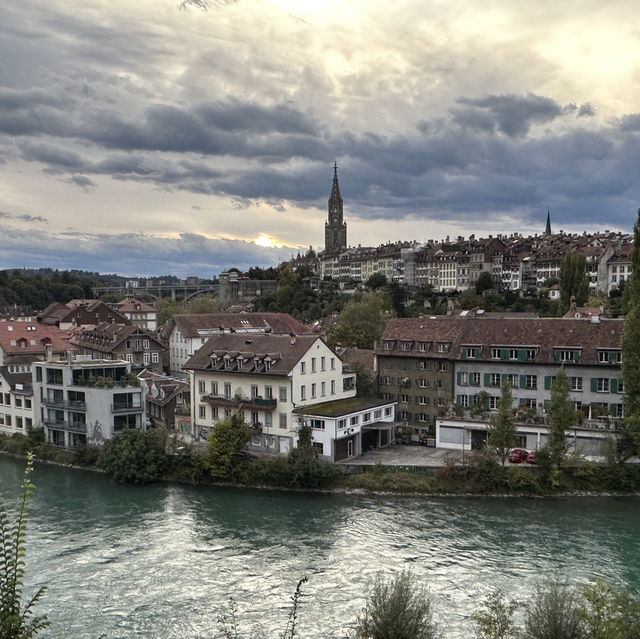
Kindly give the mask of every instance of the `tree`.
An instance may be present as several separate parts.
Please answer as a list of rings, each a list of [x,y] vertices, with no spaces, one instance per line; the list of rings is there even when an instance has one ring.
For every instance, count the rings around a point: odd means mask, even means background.
[[[251,438],[251,429],[244,421],[239,412],[235,412],[216,423],[207,443],[209,452],[211,472],[214,477],[225,479],[229,478],[235,462]]]
[[[516,430],[513,412],[513,399],[510,383],[502,386],[501,396],[498,403],[498,412],[496,416],[492,418],[488,436],[489,445],[497,450],[498,456],[503,466],[504,466],[510,450],[515,446],[516,436]]]
[[[432,618],[432,607],[430,594],[416,584],[411,573],[404,571],[389,580],[378,574],[364,608],[356,623],[356,639],[433,639],[438,636],[438,629]]]
[[[331,484],[339,473],[338,467],[319,460],[317,453],[313,445],[312,428],[305,422],[298,429],[298,442],[296,447],[291,450],[288,456],[289,481],[291,486],[298,488],[322,488]]]
[[[31,599],[23,606],[22,602],[24,573],[25,539],[27,520],[27,506],[33,495],[35,489],[30,477],[33,467],[33,458],[30,453],[27,460],[21,495],[16,513],[11,515],[0,498],[0,551],[1,555],[0,568],[0,639],[28,639],[36,636],[40,630],[50,625],[45,616],[33,616],[33,608],[47,588],[41,587]]]
[[[524,639],[585,639],[586,635],[585,628],[580,615],[575,593],[565,584],[555,581],[538,585],[532,601],[530,602],[526,613]]]
[[[628,302],[628,311],[626,315],[622,345],[622,373],[625,393],[624,400],[625,415],[624,426],[627,438],[631,445],[627,457],[640,449],[640,209],[638,209],[638,219],[634,227],[634,247],[631,258],[632,262],[632,276],[625,286],[625,292]]]
[[[479,276],[476,282],[475,288],[477,295],[482,295],[486,290],[491,290],[494,286],[491,274],[487,271],[483,271]]]
[[[390,305],[388,295],[382,292],[369,291],[347,303],[340,315],[338,323],[330,334],[330,341],[332,345],[340,343],[344,346],[354,346],[359,348],[372,349],[374,342],[380,339],[389,316]]]
[[[165,429],[154,429],[144,430],[136,428],[126,428],[105,443],[98,459],[98,466],[111,473],[117,481],[127,483],[145,483],[154,481],[161,477],[167,466],[168,461],[166,453],[167,433]]]
[[[516,639],[519,635],[513,620],[513,615],[520,605],[516,602],[508,601],[502,591],[498,590],[492,593],[486,598],[483,609],[474,614],[474,618],[476,634],[477,639]]]
[[[576,424],[577,417],[570,398],[570,381],[563,368],[561,368],[551,386],[551,398],[548,412],[549,416],[549,427],[548,442],[546,447],[552,469],[557,470],[564,460],[567,448],[566,431]]]
[[[383,273],[377,272],[368,278],[365,284],[366,288],[376,290],[383,288],[387,285],[387,277]]]
[[[586,258],[582,253],[574,252],[568,252],[561,263],[559,276],[560,296],[560,303],[559,312],[562,316],[569,310],[572,296],[574,298],[577,306],[582,306],[587,302],[589,293],[588,281],[586,271]]]
[[[357,397],[374,397],[373,386],[373,381],[371,373],[368,371],[362,363],[358,362],[352,365],[353,370],[356,374],[356,381]]]

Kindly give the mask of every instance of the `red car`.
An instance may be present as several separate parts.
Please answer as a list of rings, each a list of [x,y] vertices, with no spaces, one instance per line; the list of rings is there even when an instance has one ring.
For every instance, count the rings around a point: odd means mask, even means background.
[[[515,448],[510,451],[508,458],[509,463],[519,463],[526,462],[529,454],[527,450],[519,448]]]
[[[537,453],[538,452],[534,450],[530,452],[529,453],[526,461],[530,464],[535,464],[537,463],[536,459]]]

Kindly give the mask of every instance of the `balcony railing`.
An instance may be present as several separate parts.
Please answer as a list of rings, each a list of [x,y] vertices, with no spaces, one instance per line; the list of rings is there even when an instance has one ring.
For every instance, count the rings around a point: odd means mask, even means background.
[[[52,399],[44,399],[43,404],[48,407],[74,410],[81,411],[86,411],[86,402],[82,401],[55,400]]]
[[[132,406],[117,404],[111,406],[112,413],[139,413],[143,412],[143,405],[136,406]]]
[[[47,419],[43,422],[47,427],[52,428],[86,434],[87,430],[87,426],[86,423],[72,423],[67,421],[61,420],[53,420]]]
[[[252,398],[215,396],[210,394],[201,395],[201,401],[210,403],[217,406],[237,408],[241,407],[246,409],[265,410],[273,411],[277,405],[277,399],[265,399],[258,397]]]

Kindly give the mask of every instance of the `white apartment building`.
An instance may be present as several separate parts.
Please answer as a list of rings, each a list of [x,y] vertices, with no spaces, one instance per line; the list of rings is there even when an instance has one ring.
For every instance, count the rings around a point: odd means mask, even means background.
[[[13,363],[8,365],[0,367],[0,432],[8,434],[18,433],[25,434],[33,423],[33,416],[31,372],[31,363]]]
[[[235,411],[240,411],[246,422],[255,429],[251,444],[254,448],[287,454],[297,442],[297,424],[294,418],[294,410],[299,407],[354,397],[356,393],[355,374],[344,372],[341,358],[317,335],[288,336],[257,333],[253,334],[222,334],[211,337],[185,365],[190,377],[193,437],[197,440],[206,438],[216,422]]]

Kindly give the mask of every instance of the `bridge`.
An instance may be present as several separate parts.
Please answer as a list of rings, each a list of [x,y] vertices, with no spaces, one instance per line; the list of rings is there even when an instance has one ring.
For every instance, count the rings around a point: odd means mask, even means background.
[[[214,294],[218,293],[220,288],[219,284],[207,285],[202,284],[200,285],[174,284],[176,285],[150,285],[142,287],[133,287],[124,285],[120,286],[101,286],[92,288],[92,292],[96,298],[108,293],[118,295],[134,297],[148,297],[157,300],[168,297],[175,300],[178,296],[184,301],[203,294]]]

